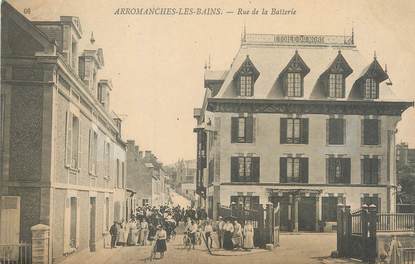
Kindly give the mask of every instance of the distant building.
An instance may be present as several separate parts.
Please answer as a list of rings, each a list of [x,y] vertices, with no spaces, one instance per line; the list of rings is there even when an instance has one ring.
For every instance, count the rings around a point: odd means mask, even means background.
[[[415,149],[413,148],[409,148],[407,143],[401,143],[396,146],[397,157],[397,161],[398,167],[403,166],[415,166]]]
[[[142,151],[139,151],[139,146],[136,145],[134,140],[127,140],[127,188],[128,188],[136,192],[135,199],[135,206],[142,206],[148,204],[158,207],[158,206],[166,204],[169,200],[168,193],[168,177],[163,168],[162,165],[151,151],[145,151],[144,156]]]
[[[107,76],[103,76],[104,60],[103,50],[94,46],[93,35],[85,50],[80,50],[83,34],[79,18],[70,16],[62,16],[59,21],[30,21],[3,0],[1,11],[1,75],[1,163],[0,194],[7,196],[19,196],[21,200],[20,233],[20,240],[30,241],[31,235],[30,228],[38,223],[50,226],[50,249],[54,260],[59,260],[63,255],[88,248],[92,250],[103,245],[103,234],[108,231],[113,220],[119,220],[126,217],[128,195],[125,189],[125,169],[126,155],[125,144],[121,137],[121,120],[110,111],[110,92],[114,88]]]
[[[170,166],[173,172],[171,173],[175,176],[174,179],[174,183],[176,191],[190,200],[195,204],[196,199],[197,201],[196,190],[196,160],[187,160],[179,159],[176,163]]]
[[[336,221],[336,207],[339,202],[351,205],[352,209],[360,208],[362,204],[374,204],[382,212],[396,212],[395,202],[397,183],[396,174],[395,141],[396,125],[401,119],[401,114],[414,103],[400,100],[394,97],[393,86],[386,69],[382,67],[376,56],[369,63],[356,47],[353,36],[323,36],[253,34],[243,34],[241,45],[229,69],[217,72],[206,68],[204,86],[206,91],[202,106],[194,111],[197,124],[194,130],[197,134],[197,193],[206,198],[206,206],[210,217],[217,217],[217,203],[228,206],[232,203],[250,209],[270,202],[281,207],[281,229],[286,230],[318,230],[321,222],[328,224]]]

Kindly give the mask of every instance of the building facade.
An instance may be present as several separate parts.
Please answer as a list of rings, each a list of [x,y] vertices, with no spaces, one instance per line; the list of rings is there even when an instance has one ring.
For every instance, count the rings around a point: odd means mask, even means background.
[[[381,66],[375,55],[372,61],[367,62],[355,45],[353,36],[319,36],[243,34],[241,45],[229,69],[222,71],[205,70],[205,96],[202,107],[193,111],[198,124],[194,130],[197,134],[197,192],[206,199],[206,207],[211,217],[217,217],[217,203],[228,206],[232,203],[250,209],[270,202],[281,207],[281,228],[287,230],[320,230],[324,226],[329,229],[332,222],[336,222],[336,207],[338,203],[346,203],[356,210],[363,204],[375,204],[379,211],[395,212],[396,180],[395,138],[396,126],[400,120],[402,112],[414,104],[396,99],[393,94],[393,86],[386,69]]]
[[[183,160],[183,159],[178,161],[175,165],[176,173],[176,189],[178,193],[184,196],[190,200],[194,202],[196,201],[196,160]]]
[[[144,151],[146,152],[139,151],[139,146],[136,145],[134,140],[127,140],[127,187],[135,192],[136,192],[135,200],[136,202],[136,206],[142,206],[147,204],[158,207],[165,204],[169,201],[168,175],[164,171],[162,164],[158,161],[156,156],[150,151]]]
[[[80,22],[78,17],[61,16],[59,21],[30,21],[6,2],[2,2],[1,46],[2,50],[1,111],[1,146],[1,175],[0,179],[1,195],[10,196],[19,196],[21,201],[20,232],[20,240],[30,241],[31,237],[30,228],[38,223],[50,226],[50,249],[54,260],[58,261],[63,255],[86,249],[94,250],[102,245],[103,234],[107,233],[113,220],[120,220],[126,217],[127,197],[125,186],[126,153],[125,144],[121,138],[121,121],[110,109],[110,93],[113,88],[110,80],[103,74],[104,64],[103,50],[94,46],[94,38],[84,41]],[[85,50],[80,49],[82,44],[86,46]]]

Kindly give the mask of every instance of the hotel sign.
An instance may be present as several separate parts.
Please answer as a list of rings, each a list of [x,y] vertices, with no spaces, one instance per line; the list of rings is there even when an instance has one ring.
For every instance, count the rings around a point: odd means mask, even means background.
[[[270,34],[246,34],[242,40],[242,43],[249,44],[263,44],[286,45],[340,45],[353,46],[353,36],[327,35],[302,35]]]

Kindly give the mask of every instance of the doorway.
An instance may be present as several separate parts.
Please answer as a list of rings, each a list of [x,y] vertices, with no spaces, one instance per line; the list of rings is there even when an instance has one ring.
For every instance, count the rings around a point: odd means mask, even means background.
[[[270,199],[275,209],[278,205],[278,202],[280,205],[280,230],[283,231],[292,231],[291,211],[291,207],[288,196],[274,196],[270,198]]]
[[[298,225],[299,231],[315,231],[316,229],[316,198],[314,197],[301,197],[298,204]]]
[[[89,237],[90,237],[89,241],[89,245],[90,251],[94,251],[96,250],[96,246],[95,242],[96,238],[96,197],[90,197],[90,233]]]

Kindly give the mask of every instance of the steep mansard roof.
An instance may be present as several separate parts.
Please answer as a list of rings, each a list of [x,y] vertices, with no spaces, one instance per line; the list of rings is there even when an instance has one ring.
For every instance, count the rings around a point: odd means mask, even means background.
[[[354,45],[270,45],[262,43],[258,44],[252,44],[245,42],[241,46],[229,70],[214,74],[206,74],[210,77],[221,75],[223,83],[214,98],[237,98],[234,77],[237,72],[246,60],[248,56],[259,73],[258,78],[255,83],[255,92],[253,97],[246,97],[253,99],[283,99],[284,95],[281,83],[277,81],[280,75],[284,70],[295,55],[297,50],[298,54],[310,70],[304,78],[304,96],[297,99],[324,99],[327,97],[321,92],[323,83],[319,79],[333,64],[340,51],[342,56],[353,71],[346,77],[345,92],[345,98],[339,98],[335,100],[355,100],[355,93],[351,93],[353,86],[358,79],[365,75],[367,71],[371,69],[371,65],[381,66],[375,61],[367,61],[357,49]],[[398,100],[392,90],[392,85],[387,85],[388,81],[382,81],[379,86],[379,101],[393,101]]]

